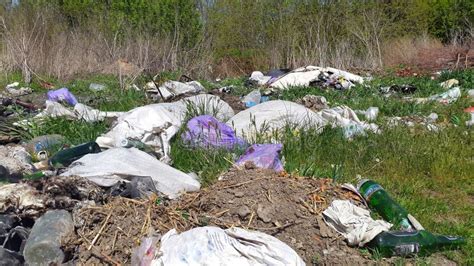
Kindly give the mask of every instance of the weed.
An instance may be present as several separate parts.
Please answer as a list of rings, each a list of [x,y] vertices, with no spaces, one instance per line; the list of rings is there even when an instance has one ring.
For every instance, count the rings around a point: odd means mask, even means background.
[[[319,265],[321,263],[321,259],[319,255],[317,254],[316,254],[312,256],[311,261],[312,265]]]
[[[379,262],[381,261],[383,257],[382,256],[378,249],[373,249],[371,253],[371,258],[376,261]]]
[[[40,121],[32,122],[27,131],[23,132],[23,139],[26,140],[43,135],[54,134],[63,135],[70,144],[75,145],[95,140],[96,138],[107,130],[107,126],[105,122],[97,122],[91,123],[81,120],[76,120],[72,121],[64,118],[45,118]]]
[[[178,169],[185,172],[193,172],[197,173],[203,186],[209,185],[217,181],[217,177],[230,168],[236,156],[226,150],[212,150],[200,148],[190,148],[179,140],[175,140],[171,145],[171,156],[173,160],[173,166]]]

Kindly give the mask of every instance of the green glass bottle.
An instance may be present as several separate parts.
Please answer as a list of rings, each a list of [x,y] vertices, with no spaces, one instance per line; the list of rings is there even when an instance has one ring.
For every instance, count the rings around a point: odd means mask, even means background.
[[[408,212],[388,195],[388,193],[377,183],[371,180],[364,179],[359,182],[357,188],[360,193],[364,198],[371,209],[375,211],[379,214],[387,221],[393,224],[395,229],[399,229],[403,231],[412,231],[414,230],[408,218]]]
[[[45,173],[41,171],[40,171],[27,175],[26,175],[22,178],[26,179],[31,180],[36,180],[46,177]]]
[[[88,143],[82,144],[71,148],[62,150],[53,155],[49,161],[49,165],[55,168],[61,168],[66,167],[76,160],[82,157],[87,154],[94,153],[98,153],[102,151],[96,142],[90,142]]]
[[[367,247],[378,251],[383,257],[400,256],[404,257],[417,255],[418,256],[425,256],[438,251],[449,249],[455,249],[466,243],[464,238],[460,237],[436,235],[424,230],[414,231],[410,232],[402,231],[393,231],[383,232],[378,235],[366,245]]]

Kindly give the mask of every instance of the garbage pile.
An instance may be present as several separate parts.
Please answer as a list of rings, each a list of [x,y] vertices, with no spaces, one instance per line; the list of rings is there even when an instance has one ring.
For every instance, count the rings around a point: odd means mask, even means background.
[[[209,95],[198,81],[167,81],[159,85],[154,81],[146,84],[144,89],[149,97],[157,102],[124,112],[104,112],[81,103],[68,88],[50,89],[43,109],[36,108],[15,98],[32,92],[15,84],[7,85],[8,103],[20,105],[32,112],[32,118],[17,121],[12,125],[25,129],[29,128],[31,120],[40,121],[46,117],[60,117],[92,123],[108,119],[112,121],[108,131],[86,143],[70,146],[64,136],[57,134],[40,136],[23,143],[0,146],[0,181],[10,183],[0,186],[0,264],[16,265],[24,263],[34,265],[70,263],[88,264],[179,265],[201,264],[286,265],[324,264],[367,264],[373,261],[367,256],[363,256],[354,246],[379,250],[385,257],[423,255],[445,248],[456,248],[464,243],[464,239],[436,236],[428,232],[377,184],[370,181],[354,186],[341,187],[328,179],[311,179],[287,174],[281,152],[284,147],[275,136],[287,129],[300,130],[313,129],[320,133],[327,127],[340,127],[346,140],[382,133],[378,125],[379,107],[371,107],[366,110],[354,110],[344,105],[333,106],[322,96],[308,95],[295,102],[271,99],[268,95],[277,90],[288,90],[306,86],[347,90],[365,82],[366,78],[338,69],[309,66],[291,70],[280,70],[267,73],[253,72],[248,83],[261,87],[229,104],[226,100],[227,89]],[[174,137],[191,149],[222,149],[234,154],[233,169],[222,175],[216,183],[203,189],[196,173],[186,173],[173,167],[170,143]],[[441,85],[449,91],[422,99],[409,99],[419,103],[432,101],[448,104],[462,96],[456,81],[447,81]],[[417,89],[409,86],[390,86],[380,92],[411,94]],[[438,116],[434,113],[418,122],[434,132],[440,129],[434,124]],[[107,91],[107,86],[91,83],[90,91]],[[392,126],[406,122],[405,118],[395,117],[388,122]],[[385,220],[372,220],[367,205]],[[265,143],[255,144],[258,138],[264,139]],[[474,111],[469,111],[474,122]]]
[[[155,238],[158,243],[162,241],[160,248],[156,247],[153,252],[158,255],[155,261],[175,261],[178,256],[196,260],[218,256],[224,252],[229,252],[229,260],[244,260],[246,256],[236,255],[234,249],[247,252],[255,252],[254,256],[247,257],[278,264],[301,265],[301,259],[308,264],[329,262],[347,264],[352,260],[362,263],[370,263],[370,258],[364,257],[355,249],[348,246],[324,221],[321,214],[333,198],[354,199],[356,203],[362,206],[359,198],[351,192],[342,189],[326,179],[307,179],[278,174],[271,170],[240,170],[234,169],[222,176],[222,180],[197,192],[186,194],[168,205],[163,203],[156,204],[156,200],[137,201],[121,198],[116,198],[105,206],[85,208],[73,215],[80,226],[77,233],[81,235],[69,244],[74,245],[79,244],[79,262],[86,264],[92,264],[108,262],[107,257],[128,264],[137,250],[136,242],[147,243],[142,239]],[[228,238],[222,234],[224,230],[214,233],[209,237],[208,227],[236,228],[241,235],[236,239],[248,239],[247,243],[255,243],[253,248],[246,248],[236,243],[232,249],[207,248],[208,237],[213,242]],[[182,233],[197,240],[181,245],[168,246],[168,242],[173,239],[177,242]],[[90,241],[99,234],[98,239],[90,249]],[[189,254],[194,250],[200,250],[201,256]],[[257,237],[261,238],[250,241],[249,237]],[[104,255],[96,255],[98,249]],[[258,243],[268,243],[265,247]],[[235,233],[229,237],[237,237]],[[105,223],[104,229],[100,230]],[[274,246],[278,243],[279,248]]]
[[[275,89],[282,90],[294,87],[299,87],[318,86],[324,88],[333,88],[337,90],[346,90],[355,86],[355,84],[360,84],[364,83],[364,78],[360,76],[341,70],[329,67],[306,66],[304,67],[298,68],[288,72],[280,71],[276,73],[274,72],[270,72],[265,75],[259,71],[254,71],[249,78],[249,82],[261,86],[266,86]]]

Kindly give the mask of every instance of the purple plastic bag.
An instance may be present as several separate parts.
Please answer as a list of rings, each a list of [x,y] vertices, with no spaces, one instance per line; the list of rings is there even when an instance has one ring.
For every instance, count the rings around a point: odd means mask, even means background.
[[[234,130],[226,124],[219,121],[215,118],[209,115],[202,115],[192,118],[187,124],[187,130],[181,136],[184,142],[193,147],[210,148],[219,148],[232,149],[238,146],[243,146],[246,144],[244,140],[236,136]]]
[[[57,90],[52,90],[47,93],[47,96],[48,100],[56,102],[61,102],[63,101],[68,103],[69,105],[74,106],[78,103],[78,102],[73,94],[66,88],[62,88]]]
[[[282,144],[254,144],[246,150],[246,152],[237,160],[236,165],[240,166],[244,166],[246,162],[251,162],[258,168],[268,169],[272,169],[278,172],[284,171],[284,169],[281,161],[279,158],[279,154],[283,146]]]

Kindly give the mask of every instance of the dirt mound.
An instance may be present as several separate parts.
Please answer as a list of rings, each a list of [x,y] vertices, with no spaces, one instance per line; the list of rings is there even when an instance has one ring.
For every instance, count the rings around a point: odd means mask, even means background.
[[[151,229],[162,234],[175,227],[180,232],[199,226],[214,225],[224,228],[235,226],[263,232],[274,236],[286,243],[294,249],[309,263],[318,263],[363,264],[371,261],[367,258],[363,257],[358,250],[347,246],[342,238],[325,225],[320,214],[334,198],[357,199],[354,195],[335,186],[327,179],[298,179],[287,176],[279,176],[271,171],[257,170],[240,171],[234,170],[227,173],[223,180],[212,186],[195,193],[185,194],[180,201],[157,205],[156,200],[140,201],[116,197],[107,205],[85,207],[74,213],[74,217],[78,238],[71,240],[67,245],[69,250],[75,249],[75,262],[83,264],[112,263],[116,262],[129,263],[133,248],[138,246],[142,237],[148,235]]]
[[[215,225],[225,228],[233,226],[260,231],[272,235],[291,246],[308,264],[328,263],[333,264],[349,264],[353,265],[370,263],[369,259],[362,256],[359,250],[347,246],[343,238],[325,225],[321,214],[334,199],[351,199],[358,200],[357,196],[336,186],[328,179],[318,179],[298,178],[278,175],[271,171],[257,170],[250,170],[240,171],[234,170],[229,172],[223,177],[225,180],[201,191],[196,195],[186,195],[181,201],[181,207],[184,207],[193,219],[197,218],[200,224],[207,225]]]
[[[357,205],[363,206],[358,197],[351,192],[342,189],[327,179],[314,179],[293,177],[286,175],[279,175],[271,171],[263,170],[232,170],[223,176],[223,180],[198,192],[183,195],[178,201],[164,202],[156,198],[144,201],[115,197],[106,205],[85,207],[74,212],[77,237],[68,241],[65,248],[72,256],[72,260],[77,264],[130,264],[132,250],[139,246],[141,238],[153,232],[157,236],[175,228],[179,233],[195,227],[211,225],[223,228],[238,227],[263,232],[278,238],[294,249],[308,265],[358,265],[375,264],[368,253],[363,253],[360,249],[349,247],[341,236],[325,224],[321,214],[334,199],[349,199]],[[441,264],[451,263],[442,256],[429,257],[430,263]],[[382,265],[393,263],[397,258],[379,261]]]

